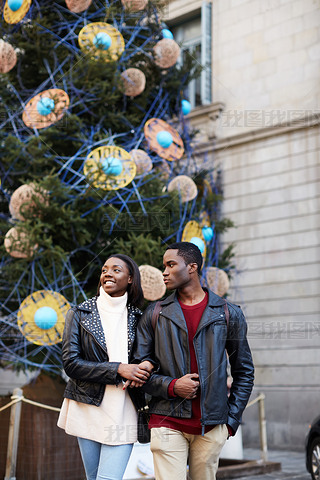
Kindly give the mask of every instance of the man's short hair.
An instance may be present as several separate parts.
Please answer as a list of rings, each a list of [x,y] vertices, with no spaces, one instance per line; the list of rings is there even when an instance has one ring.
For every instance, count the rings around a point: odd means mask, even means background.
[[[200,249],[194,244],[190,242],[176,242],[167,246],[166,251],[170,249],[178,250],[178,255],[182,257],[187,265],[191,263],[196,263],[198,267],[198,274],[200,275],[201,270],[203,261],[203,258]]]

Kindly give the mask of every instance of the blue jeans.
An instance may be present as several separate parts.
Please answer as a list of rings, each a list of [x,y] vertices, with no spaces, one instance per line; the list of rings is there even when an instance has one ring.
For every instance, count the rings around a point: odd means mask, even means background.
[[[78,437],[78,442],[86,474],[87,480],[122,480],[124,473],[130,457],[133,446],[133,444],[126,444],[113,446]]]

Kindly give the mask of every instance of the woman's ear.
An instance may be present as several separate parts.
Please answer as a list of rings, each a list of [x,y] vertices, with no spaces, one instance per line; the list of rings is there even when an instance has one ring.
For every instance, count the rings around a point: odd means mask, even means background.
[[[131,284],[132,284],[133,280],[131,275],[129,275],[128,279],[128,283]]]

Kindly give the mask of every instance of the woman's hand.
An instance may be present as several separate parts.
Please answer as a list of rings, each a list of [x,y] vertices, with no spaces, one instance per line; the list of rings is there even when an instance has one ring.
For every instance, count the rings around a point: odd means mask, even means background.
[[[146,360],[137,365],[135,365],[145,372],[146,375],[148,375],[147,378],[148,379],[154,367],[152,363]],[[141,387],[145,382],[144,380],[141,384],[141,381],[140,381],[128,379],[125,383],[123,387],[124,391],[128,386],[133,387]]]
[[[143,385],[148,379],[150,375],[150,374],[146,366],[145,365],[142,369],[140,364],[126,364],[120,363],[119,367],[118,368],[118,374],[129,381],[133,381],[137,383],[139,387],[140,386]],[[145,363],[151,363],[149,362],[142,362]]]

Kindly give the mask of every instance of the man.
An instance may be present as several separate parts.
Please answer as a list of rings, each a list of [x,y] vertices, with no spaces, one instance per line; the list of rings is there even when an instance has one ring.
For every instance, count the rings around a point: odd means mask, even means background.
[[[229,435],[234,435],[240,423],[242,413],[248,401],[253,385],[253,366],[251,354],[246,337],[246,322],[240,307],[227,303],[229,321],[226,320],[225,300],[210,291],[202,288],[199,277],[203,259],[198,246],[188,242],[179,242],[168,246],[163,258],[164,264],[163,279],[168,289],[176,292],[161,301],[161,310],[157,318],[153,317],[154,304],[147,309],[138,325],[135,361],[149,360],[154,364],[155,370],[143,388],[152,398],[150,406],[151,449],[153,453],[156,480],[186,480],[187,461],[189,465],[189,476],[191,480],[214,480],[218,466],[219,453]],[[229,398],[227,388],[227,353],[230,362],[233,381]]]

